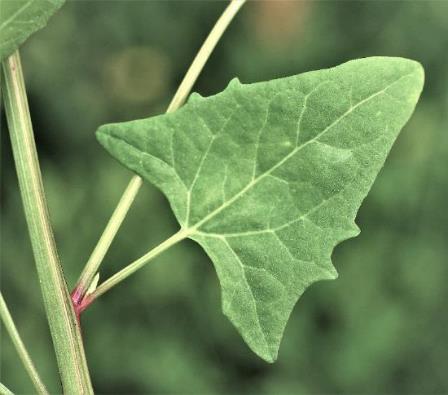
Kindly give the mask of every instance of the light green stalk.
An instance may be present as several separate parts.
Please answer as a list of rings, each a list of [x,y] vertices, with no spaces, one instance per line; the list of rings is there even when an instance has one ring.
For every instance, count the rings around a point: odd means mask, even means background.
[[[60,264],[50,223],[48,210],[45,198],[29,111],[19,53],[15,52],[3,64],[3,70],[2,89],[12,146],[23,204],[45,306],[48,321],[53,341],[64,393],[77,395],[93,393],[84,352],[80,331]]]
[[[121,198],[106,227],[80,276],[77,285],[73,294],[73,301],[80,304],[102,261],[128,212],[142,184],[142,180],[140,176],[134,175],[131,180]],[[178,109],[185,101],[198,77],[214,49],[228,26],[246,0],[232,0],[218,20],[206,39],[193,61],[178,89],[175,95],[169,105],[166,112],[172,112]]]
[[[13,392],[8,389],[4,384],[0,383],[0,395],[14,395]]]
[[[40,394],[45,395],[49,394],[36,369],[34,363],[33,363],[21,338],[7,306],[2,294],[0,292],[0,316],[7,331],[25,368],[28,374],[31,379],[36,390]]]
[[[157,256],[171,247],[186,238],[188,235],[187,231],[182,229],[138,259],[131,263],[108,279],[99,286],[91,293],[87,295],[84,301],[85,305],[82,307],[85,308],[94,300],[109,290],[152,260]]]

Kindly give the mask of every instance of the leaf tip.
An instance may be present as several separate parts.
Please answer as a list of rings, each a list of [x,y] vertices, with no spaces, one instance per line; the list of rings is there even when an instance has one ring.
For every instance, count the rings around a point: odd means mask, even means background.
[[[272,364],[276,362],[278,357],[278,351],[271,351],[267,353],[259,356],[266,362],[270,364]]]
[[[423,66],[420,62],[416,61],[413,61],[415,70],[416,78],[419,85],[419,94],[423,89],[423,88],[425,81],[425,71]]]
[[[423,65],[419,62],[415,60],[409,59],[404,59],[402,60],[407,62],[409,71],[412,76],[414,80],[416,91],[419,95],[421,92],[423,88],[425,80],[425,73]]]
[[[116,151],[116,144],[113,137],[116,137],[117,132],[116,128],[114,128],[112,124],[107,124],[99,127],[95,132],[95,136],[99,144],[110,154],[113,156],[115,155],[112,153]]]
[[[104,146],[106,140],[109,135],[109,126],[107,125],[102,125],[96,130],[95,134],[96,138],[101,145]]]
[[[395,97],[400,99],[407,104],[410,111],[409,116],[411,115],[419,99],[423,89],[425,80],[425,73],[422,64],[414,60],[403,58],[398,58],[401,75],[401,78],[396,82],[401,81],[393,89]]]
[[[423,65],[419,62],[412,59],[396,57],[397,58],[386,58],[388,62],[393,62],[397,65],[397,69],[402,71],[402,78],[408,77],[412,79],[412,87],[416,95],[414,98],[416,102],[423,88],[425,79],[425,73]]]

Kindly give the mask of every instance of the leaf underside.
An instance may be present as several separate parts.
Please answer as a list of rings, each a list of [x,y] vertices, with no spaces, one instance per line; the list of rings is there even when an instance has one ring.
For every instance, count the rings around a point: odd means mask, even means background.
[[[0,0],[0,61],[2,61],[16,50],[31,34],[44,27],[50,18],[63,4],[66,0]]]
[[[96,133],[100,143],[118,160],[156,186],[166,195],[177,219],[190,238],[202,246],[214,263],[222,289],[222,309],[253,351],[270,363],[275,360],[286,323],[297,300],[307,287],[319,280],[337,278],[337,273],[331,262],[332,251],[339,242],[358,235],[359,230],[354,221],[357,211],[381,168],[394,141],[413,111],[423,86],[423,70],[419,63],[407,59],[375,57],[351,61],[337,67],[266,82],[244,85],[235,78],[222,93],[206,98],[193,94],[186,105],[176,112],[136,121],[102,126]]]

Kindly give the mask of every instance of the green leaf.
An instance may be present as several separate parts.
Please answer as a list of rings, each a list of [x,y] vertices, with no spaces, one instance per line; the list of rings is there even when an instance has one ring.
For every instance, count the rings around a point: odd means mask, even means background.
[[[184,107],[173,113],[142,120],[102,126],[97,133],[98,140],[115,158],[163,191],[187,236],[200,244],[213,261],[221,284],[223,310],[255,353],[270,362],[275,360],[287,320],[297,300],[307,287],[319,280],[337,278],[337,273],[331,262],[332,251],[339,242],[357,235],[359,231],[354,220],[361,203],[367,194],[400,130],[412,114],[423,86],[424,73],[420,63],[405,59],[376,57],[351,61],[337,67],[266,82],[244,85],[234,79],[223,93],[206,98],[194,94]]]
[[[49,19],[63,4],[66,0],[0,0],[0,61],[2,61],[16,50],[21,44],[25,42],[30,35],[45,26]]]

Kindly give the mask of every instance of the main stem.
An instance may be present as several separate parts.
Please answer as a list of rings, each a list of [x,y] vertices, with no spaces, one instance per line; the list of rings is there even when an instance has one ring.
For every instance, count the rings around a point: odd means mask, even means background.
[[[81,274],[77,284],[72,294],[73,301],[76,307],[81,306],[83,298],[102,261],[118,231],[142,185],[142,178],[136,175],[131,180],[121,198],[96,246],[84,268]],[[189,68],[177,91],[167,109],[167,113],[177,110],[183,104],[216,45],[232,20],[246,0],[232,0],[218,20],[206,39]]]
[[[69,394],[93,394],[79,327],[75,315],[58,256],[49,217],[33,133],[19,53],[17,51],[3,62],[3,71],[2,88],[7,119],[22,199],[40,284],[51,334],[54,346],[64,393]]]
[[[32,381],[37,393],[43,395],[48,395],[49,393],[40,377],[30,356],[22,340],[14,322],[2,294],[0,292],[0,316],[8,333],[25,368],[29,376]]]

